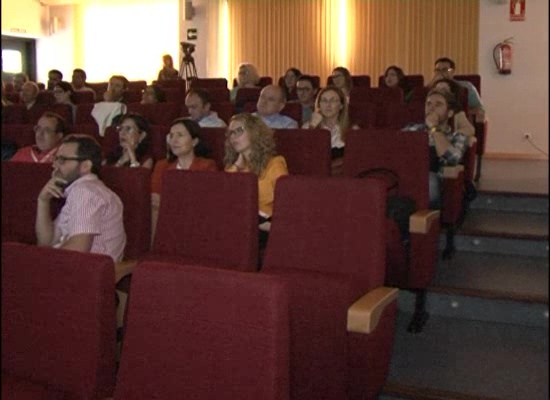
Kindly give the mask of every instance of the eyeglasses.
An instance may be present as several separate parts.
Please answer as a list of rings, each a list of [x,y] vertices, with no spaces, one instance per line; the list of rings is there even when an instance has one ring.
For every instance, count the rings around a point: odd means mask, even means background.
[[[226,135],[227,139],[228,138],[232,136],[239,137],[245,132],[245,130],[244,126],[240,126],[232,130],[227,130]]]
[[[440,73],[449,72],[453,71],[453,68],[435,68],[434,71],[436,73]]]
[[[59,165],[63,165],[68,161],[79,161],[79,162],[87,160],[85,159],[87,158],[79,157],[72,157],[60,156],[56,156],[55,158],[54,156],[53,162],[59,164]]]
[[[59,90],[55,89],[53,91],[54,94],[62,94],[66,92],[60,89]]]
[[[42,133],[51,134],[55,134],[56,132],[56,131],[50,128],[41,127],[37,125],[33,127],[33,131],[36,133]]]
[[[340,74],[334,74],[333,76],[332,74],[332,79],[334,79],[344,77],[344,75]]]

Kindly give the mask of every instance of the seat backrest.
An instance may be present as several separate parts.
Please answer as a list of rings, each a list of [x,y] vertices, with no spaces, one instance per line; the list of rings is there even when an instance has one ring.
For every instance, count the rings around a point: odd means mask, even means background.
[[[210,98],[210,102],[213,103],[225,102],[229,102],[230,98],[230,92],[228,88],[226,87],[212,87],[208,88],[204,88],[207,92]]]
[[[330,131],[323,129],[277,129],[274,136],[276,143],[277,153],[285,157],[289,174],[326,176],[330,176],[331,172],[331,140]]]
[[[161,191],[161,199],[158,221],[152,250],[153,254],[190,258],[202,264],[242,270],[256,270],[258,259],[258,180],[256,175],[247,173],[228,173],[216,172],[168,170],[164,172]]]
[[[63,398],[84,399],[104,398],[112,395],[115,381],[115,329],[114,268],[113,261],[109,256],[14,243],[2,243],[2,250],[2,372],[47,386],[64,393]]]
[[[353,85],[353,87],[371,87],[371,79],[369,75],[352,75],[351,77]]]
[[[202,88],[206,89],[215,88],[228,88],[228,82],[226,78],[195,78],[191,80],[190,87],[193,88]]]
[[[68,133],[74,133],[85,134],[93,137],[101,144],[104,138],[99,135],[99,128],[95,122],[91,124],[90,123],[86,124],[75,124],[69,125],[68,129]]]
[[[281,111],[281,114],[287,116],[291,118],[297,122],[299,126],[302,124],[302,107],[301,103],[297,102],[287,102],[284,107]]]
[[[428,191],[429,155],[428,136],[427,132],[405,132],[389,129],[379,130],[369,129],[371,130],[360,129],[347,131],[346,147],[343,163],[343,175],[350,177],[356,177],[363,171],[375,168],[387,168],[396,173],[399,178],[399,194],[414,199],[418,209],[427,209],[429,200]]]
[[[176,104],[169,102],[160,102],[153,104],[129,103],[127,107],[128,112],[135,112],[140,114],[148,120],[151,125],[167,125],[171,124],[173,120],[177,118],[179,114],[180,107]]]
[[[124,93],[123,97],[126,104],[135,103],[139,103],[142,99],[142,90],[134,90],[130,89]]]
[[[35,143],[35,139],[34,124],[6,124],[1,126],[1,137],[3,141],[10,141],[16,143],[17,147],[20,148],[27,146],[34,145]]]
[[[184,104],[185,100],[185,89],[178,88],[166,87],[167,88],[162,88],[163,91],[165,96],[166,102],[170,103],[174,103],[178,105],[178,107],[180,107]]]
[[[261,89],[260,87],[255,87],[251,88],[247,87],[237,89],[235,104],[237,108],[243,108],[246,103],[251,102],[256,103],[258,100],[260,95]]]
[[[166,89],[177,88],[183,91],[187,90],[186,89],[186,83],[185,79],[180,78],[178,79],[173,79],[157,81],[152,81],[154,82],[152,83],[157,85],[164,90]]]
[[[229,102],[219,102],[215,103],[213,102],[211,106],[211,110],[217,112],[219,117],[227,124],[229,123],[230,118],[234,115],[235,111],[235,107],[233,103]]]
[[[138,80],[136,81],[129,81],[128,84],[128,89],[131,91],[142,91],[147,86],[147,82],[144,80]]]
[[[224,168],[225,142],[226,140],[225,136],[226,128],[201,128],[201,135],[206,144],[210,150],[210,153],[208,157],[214,160],[219,170],[223,172]]]
[[[167,154],[167,145],[166,141],[170,128],[168,125],[151,125],[150,127],[151,143],[150,141],[151,149],[151,153],[155,161],[166,158]]]
[[[40,163],[12,162],[2,162],[1,171],[2,180],[1,184],[2,188],[2,241],[17,241],[32,244],[36,243],[35,225],[36,219],[37,199],[38,195],[45,184],[51,178],[52,168],[52,164]],[[57,201],[52,201],[52,204],[57,203]]]
[[[284,176],[277,181],[271,230],[263,262],[262,270],[267,273],[270,268],[288,268],[327,273],[353,278],[362,289],[367,290],[383,285],[385,274],[385,248],[386,190],[379,181],[344,178],[307,177],[301,176]]]
[[[349,114],[350,125],[355,124],[364,129],[369,128],[376,126],[377,120],[377,105],[374,103],[366,101],[356,101],[352,103],[350,102],[348,110]]]
[[[468,81],[472,83],[476,88],[479,94],[481,95],[481,78],[479,74],[466,74],[462,75],[454,75],[454,79],[456,80],[463,81]]]
[[[122,202],[124,212],[123,221],[127,239],[124,255],[126,259],[135,259],[149,251],[151,240],[151,170],[144,168],[119,168],[112,166],[104,166],[101,170],[100,174],[103,181],[110,189],[118,195]]]
[[[76,114],[74,124],[97,124],[91,113],[93,109],[95,104],[91,103],[80,103],[82,104],[77,104],[76,109]]]
[[[108,86],[108,82],[96,82],[92,83],[86,83],[86,85],[94,90],[96,94],[96,102],[97,102],[103,101],[103,95],[107,90]]]
[[[258,86],[261,88],[265,87],[265,86],[273,84],[273,80],[272,77],[268,76],[261,76],[258,83]]]
[[[198,400],[221,399],[242,399],[287,400],[289,387],[289,310],[288,290],[281,278],[264,275],[164,263],[147,262],[137,265],[132,278],[132,299],[129,306],[127,326],[114,399],[171,399],[186,398]]]
[[[3,106],[1,114],[2,118],[2,124],[27,124],[27,111],[25,105],[21,104],[13,104],[11,105]]]
[[[74,105],[75,104],[90,103],[94,103],[95,99],[95,95],[93,92],[89,91],[80,91],[78,92],[74,92],[72,96]]]
[[[409,75],[405,75],[405,78],[407,83],[410,88],[424,87],[424,76],[420,74],[413,74]],[[380,75],[378,79],[378,87],[387,87],[385,83],[384,76],[385,75]]]

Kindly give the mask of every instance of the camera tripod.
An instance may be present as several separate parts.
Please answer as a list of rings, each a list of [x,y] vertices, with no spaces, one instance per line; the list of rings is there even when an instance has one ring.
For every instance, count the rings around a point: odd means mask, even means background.
[[[179,78],[185,78],[186,82],[186,88],[189,89],[190,85],[190,80],[197,77],[197,73],[194,60],[192,56],[188,54],[184,54],[180,65]]]

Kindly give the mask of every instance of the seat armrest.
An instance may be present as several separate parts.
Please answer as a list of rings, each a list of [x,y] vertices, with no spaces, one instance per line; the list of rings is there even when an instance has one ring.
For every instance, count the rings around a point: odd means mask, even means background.
[[[364,333],[369,334],[375,330],[378,323],[383,312],[388,305],[397,299],[399,289],[387,287],[379,287],[367,293],[352,304],[348,310],[347,327],[347,332]]]
[[[124,260],[119,262],[115,263],[115,284],[119,282],[123,277],[132,273],[134,269],[138,262],[138,260]]]
[[[448,179],[456,179],[460,176],[460,172],[464,171],[464,166],[462,165],[456,165],[454,166],[444,166],[443,169],[443,178]]]
[[[440,210],[435,210],[427,209],[425,210],[420,210],[411,215],[409,219],[409,232],[412,233],[426,234],[430,231],[433,224],[440,220]]]

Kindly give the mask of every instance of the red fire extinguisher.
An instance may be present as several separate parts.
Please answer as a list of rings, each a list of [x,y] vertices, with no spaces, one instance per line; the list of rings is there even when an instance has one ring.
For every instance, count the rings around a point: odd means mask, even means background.
[[[510,74],[512,66],[512,52],[511,41],[512,37],[507,39],[496,45],[493,51],[493,58],[497,69],[499,74]]]

